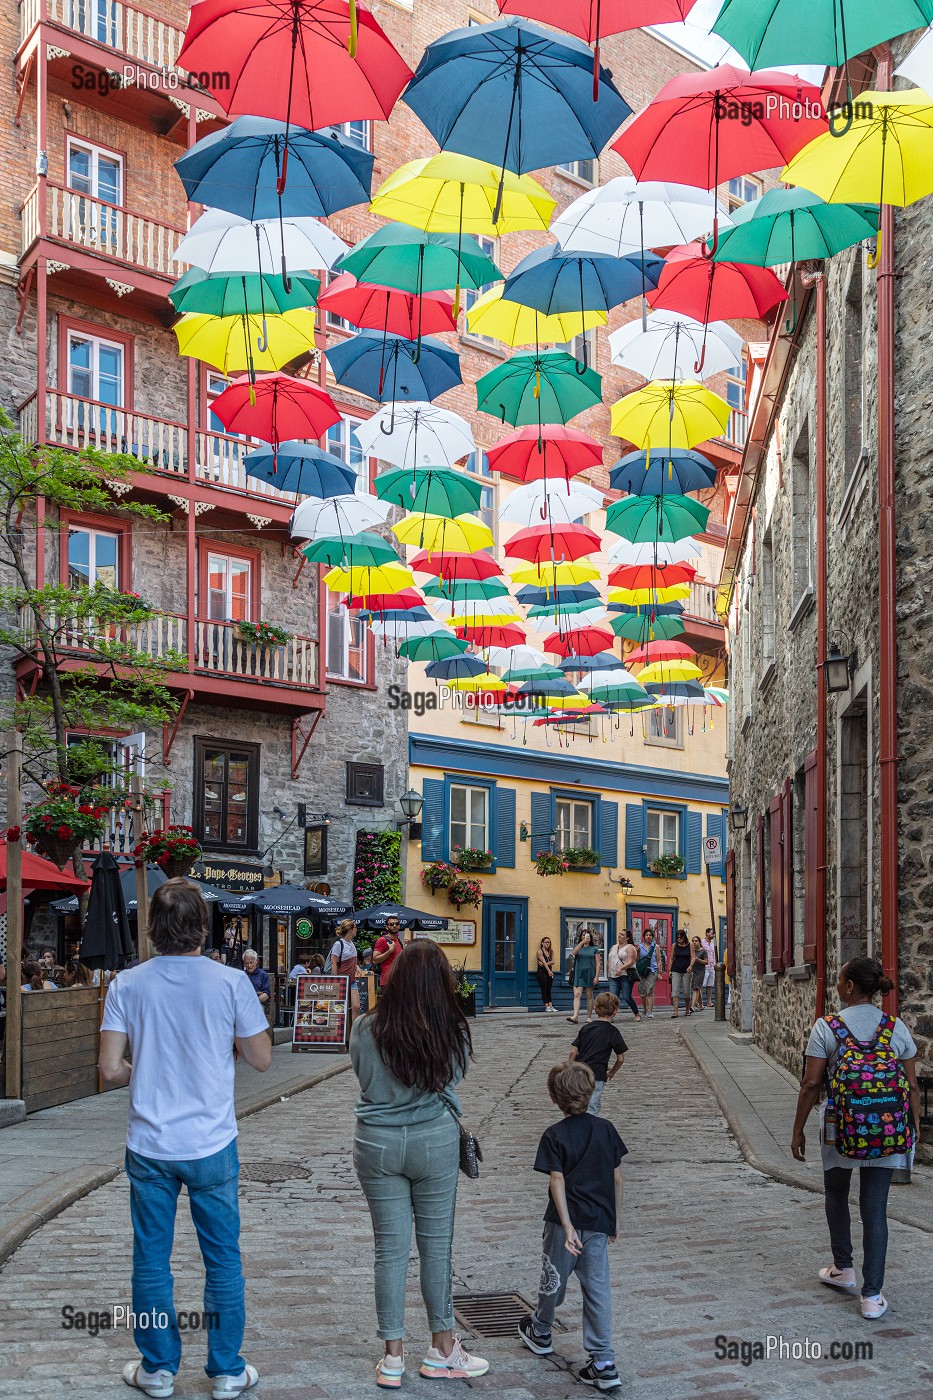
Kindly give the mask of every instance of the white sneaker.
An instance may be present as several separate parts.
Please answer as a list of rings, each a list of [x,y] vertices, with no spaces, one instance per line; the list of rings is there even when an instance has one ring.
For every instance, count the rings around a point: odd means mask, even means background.
[[[868,1320],[875,1320],[883,1316],[888,1309],[888,1303],[883,1294],[879,1294],[873,1297],[862,1297],[860,1301],[862,1317]]]
[[[843,1290],[850,1290],[856,1286],[856,1276],[854,1268],[839,1269],[834,1265],[830,1265],[819,1270],[819,1277],[821,1282],[829,1286]]]
[[[259,1379],[259,1374],[256,1368],[251,1365],[247,1364],[244,1371],[237,1376],[225,1375],[218,1376],[213,1378],[211,1394],[214,1400],[228,1400],[228,1397],[236,1397],[255,1386]]]
[[[166,1400],[174,1394],[174,1374],[166,1370],[160,1370],[154,1373],[147,1372],[139,1361],[126,1363],[122,1373],[123,1380],[129,1386],[159,1400]]]
[[[467,1353],[463,1347],[459,1335],[455,1335],[451,1352],[445,1357],[437,1348],[431,1347],[427,1353],[420,1369],[420,1375],[425,1378],[440,1379],[465,1379],[479,1377],[487,1373],[490,1364],[487,1360]]]
[[[385,1353],[376,1366],[376,1383],[381,1388],[400,1388],[402,1377],[405,1371],[404,1355],[395,1356]]]

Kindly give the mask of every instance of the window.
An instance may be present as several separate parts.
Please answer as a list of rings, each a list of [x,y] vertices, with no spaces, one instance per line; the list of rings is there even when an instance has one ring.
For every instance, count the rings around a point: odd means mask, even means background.
[[[206,608],[208,621],[232,622],[251,621],[252,571],[252,562],[248,559],[222,553],[210,552],[207,557]]]
[[[469,311],[486,291],[495,284],[491,283],[477,289],[463,288],[462,301],[465,313]],[[496,264],[498,255],[498,240],[490,236],[478,235],[476,240],[480,246],[481,251]],[[467,328],[467,333],[471,339],[481,344],[493,346],[498,346],[499,342],[493,337],[474,333]]]
[[[839,719],[838,861],[839,965],[852,958],[871,954],[871,886],[872,856],[870,847],[871,817],[871,798],[869,782],[869,740],[867,706],[864,691]]]
[[[368,493],[370,485],[370,472],[371,460],[365,455],[354,430],[364,420],[344,414],[340,422],[328,428],[326,439],[326,449],[340,458],[353,470],[357,472],[356,490],[364,494]]]
[[[745,445],[747,429],[746,402],[746,379],[744,367],[740,372],[727,374],[726,385],[726,399],[732,410],[727,427],[726,438],[732,445],[741,448]]]
[[[594,187],[598,181],[598,161],[594,158],[562,162],[555,167],[560,171],[570,176],[581,183]]]
[[[119,534],[78,526],[68,528],[67,543],[67,588],[74,589],[99,585],[115,591],[120,585],[119,562],[121,538]]]
[[[593,803],[588,801],[576,801],[558,798],[555,801],[555,823],[557,835],[557,850],[563,851],[570,847],[593,847]]]
[[[596,369],[597,342],[595,329],[590,329],[581,333],[564,343],[555,343],[554,349],[572,355],[577,362],[593,369]]]
[[[809,425],[805,422],[794,449],[791,468],[792,520],[791,524],[793,599],[795,606],[812,583],[812,559],[814,547],[814,513],[811,507],[811,483]]]
[[[86,780],[92,780],[125,799],[133,773],[144,776],[146,734],[138,733],[121,737],[113,737],[73,731],[66,734],[66,748],[76,750],[89,743],[93,745],[102,765],[96,772],[84,774]],[[99,850],[105,842],[115,852],[130,853],[139,840],[134,831],[135,816],[130,803],[117,800],[108,812],[103,833],[85,844]]]
[[[649,867],[663,855],[681,855],[680,816],[678,812],[649,808],[646,812],[646,863]]]
[[[326,668],[328,677],[364,685],[368,679],[367,652],[367,640],[365,628],[355,611],[351,612],[345,604],[343,595],[328,594],[327,628],[326,633]]]
[[[480,849],[484,851],[489,849],[488,828],[488,789],[484,787],[475,787],[459,785],[450,785],[449,847],[452,852],[455,847]]]
[[[226,743],[196,738],[195,743],[193,823],[197,837],[205,845],[213,849],[247,850],[256,848],[258,843],[259,777],[259,745]]]
[[[357,805],[382,806],[384,801],[384,769],[382,765],[356,762],[346,762],[346,802]]]
[[[325,324],[326,328],[354,334],[356,327],[348,319],[333,312],[328,309],[325,315]],[[338,275],[329,270],[325,274],[325,287],[329,287]]]
[[[846,296],[844,318],[843,392],[844,430],[844,484],[848,486],[864,457],[866,439],[868,379],[865,355],[866,325],[864,298],[864,261],[860,245],[855,250]]]
[[[66,198],[63,231],[67,237],[86,244],[94,243],[107,251],[116,252],[120,235],[121,214],[115,207],[123,203],[123,162],[120,156],[97,147],[77,142],[69,138],[67,153],[67,186],[74,194]]]
[[[729,180],[728,187],[727,207],[730,212],[746,204],[755,202],[762,196],[763,190],[762,182],[754,177],[746,176],[741,176]]]
[[[361,149],[367,151],[371,150],[371,122],[367,120],[354,120],[338,124],[336,128],[347,141]]]
[[[98,42],[115,48],[119,46],[117,8],[115,0],[70,0],[68,26]]]
[[[483,485],[477,517],[496,535],[495,497],[494,483],[487,455],[479,449],[467,457],[465,464],[466,471],[489,482],[489,486]]]
[[[763,670],[768,668],[775,662],[775,603],[773,539],[770,530],[762,539],[761,574],[761,607],[760,626]]]
[[[119,438],[122,433],[116,413],[101,406],[108,405],[118,409],[124,406],[125,379],[124,374],[125,352],[122,344],[78,331],[68,331],[67,336],[67,358],[66,369],[68,393],[75,398],[92,402],[69,403],[67,412],[69,427],[88,430],[100,438]]]
[[[678,707],[668,707],[652,710],[643,715],[643,730],[645,743],[678,748],[684,748],[684,710]]]

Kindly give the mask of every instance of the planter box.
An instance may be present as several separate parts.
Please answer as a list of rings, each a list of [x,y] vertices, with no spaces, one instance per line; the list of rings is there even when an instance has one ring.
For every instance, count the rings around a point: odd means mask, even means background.
[[[476,1018],[476,994],[474,990],[466,997],[459,997],[465,1016],[472,1018]]]

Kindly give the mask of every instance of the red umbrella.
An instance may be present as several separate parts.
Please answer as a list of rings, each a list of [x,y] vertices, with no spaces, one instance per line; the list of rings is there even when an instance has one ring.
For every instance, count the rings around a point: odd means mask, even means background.
[[[562,657],[573,656],[593,656],[605,650],[612,650],[616,640],[614,633],[606,629],[592,626],[572,629],[565,633],[555,632],[543,640],[542,647],[544,651],[558,654]]]
[[[519,530],[505,543],[504,552],[507,556],[525,559],[539,566],[543,563],[575,560],[601,549],[601,537],[590,529],[580,524],[568,524],[547,524]]]
[[[695,578],[696,568],[686,564],[672,564],[661,567],[652,565],[619,566],[608,575],[608,585],[628,589],[655,588],[663,588],[691,581]]]
[[[673,250],[668,256],[657,288],[649,293],[647,299],[653,309],[662,309],[689,315],[702,322],[740,318],[761,319],[778,303],[787,299],[788,294],[772,269],[748,264],[712,261],[705,257],[703,245],[694,243]],[[702,369],[703,355],[695,371]]]
[[[539,480],[562,481],[569,484],[571,477],[603,462],[603,446],[584,432],[559,424],[547,424],[538,429],[534,424],[522,427],[504,436],[495,446],[488,449],[487,456],[491,469],[520,482]]]
[[[524,644],[526,640],[526,631],[516,623],[502,626],[463,626],[455,629],[458,637],[480,647],[502,646],[506,647]]]
[[[481,550],[473,554],[451,552],[441,555],[435,554],[429,555],[427,551],[421,550],[409,561],[408,566],[412,571],[426,573],[436,576],[445,582],[454,579],[458,580],[481,581],[501,574],[500,566],[492,556]]]
[[[829,128],[819,89],[794,76],[769,69],[751,74],[728,64],[706,72],[682,74],[669,81],[613,144],[639,180],[675,181],[713,190],[725,179],[783,166],[806,145]],[[718,214],[714,220],[713,253],[718,243]]]
[[[405,610],[424,605],[424,596],[416,589],[405,589],[395,593],[381,593],[355,596],[344,600],[344,605],[350,608],[373,612],[380,612],[390,610]]]
[[[177,62],[189,72],[196,73],[226,113],[266,116],[312,130],[353,120],[387,118],[406,83],[414,75],[371,14],[358,8],[353,0],[199,0],[191,7],[185,39]]]
[[[322,437],[329,427],[341,421],[341,416],[328,393],[311,383],[280,372],[259,376],[252,386],[247,376],[234,380],[211,404],[211,410],[230,433],[246,433],[276,445],[282,441],[316,439]]]
[[[24,889],[53,889],[79,893],[89,888],[90,882],[60,870],[49,861],[24,849],[22,853],[22,882]],[[7,841],[0,838],[0,886],[6,889],[7,867]]]
[[[411,340],[416,340],[419,322],[425,335],[456,331],[457,323],[453,313],[453,296],[443,291],[425,292],[419,297],[411,293],[377,284],[359,282],[352,274],[342,273],[336,277],[318,297],[318,305],[323,311],[343,317],[357,327],[379,330]]]
[[[532,721],[532,727],[574,724],[584,722],[594,715],[610,713],[606,707],[595,702],[587,705],[582,708],[566,711],[557,710],[549,712],[547,716]]]
[[[696,656],[695,651],[688,645],[679,641],[658,639],[634,650],[625,657],[626,665],[648,664],[655,661],[694,660]]]

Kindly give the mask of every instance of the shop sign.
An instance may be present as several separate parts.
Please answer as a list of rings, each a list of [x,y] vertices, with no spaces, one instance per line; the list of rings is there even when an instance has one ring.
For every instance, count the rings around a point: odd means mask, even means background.
[[[300,939],[308,939],[312,937],[313,931],[313,927],[311,923],[308,919],[302,918],[295,923],[295,930],[296,936]]]
[[[300,975],[296,981],[295,1006],[292,1051],[343,1051],[346,1043],[348,1016],[349,981],[346,977],[322,977],[311,975]]]
[[[195,867],[192,873],[198,878],[213,886],[235,892],[258,892],[266,886],[267,879],[262,866],[231,858],[215,857],[205,855]]]

